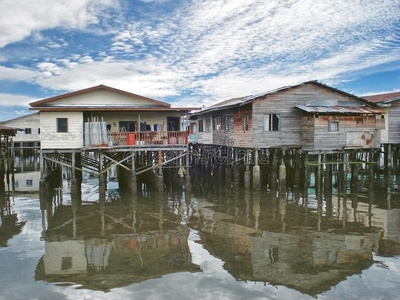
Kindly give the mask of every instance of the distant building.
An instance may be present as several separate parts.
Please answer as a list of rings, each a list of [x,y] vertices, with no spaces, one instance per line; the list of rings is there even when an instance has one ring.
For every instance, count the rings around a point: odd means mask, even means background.
[[[382,117],[385,116],[385,124],[386,122],[385,130],[382,131],[382,144],[396,144],[400,143],[400,91],[397,92],[379,94],[364,96],[363,98],[378,106],[382,112]]]
[[[12,144],[15,178],[14,185],[15,191],[22,192],[34,192],[39,190],[40,170],[39,154],[40,146],[40,116],[39,112],[11,119],[1,123],[7,126],[15,128],[20,128],[12,138]]]

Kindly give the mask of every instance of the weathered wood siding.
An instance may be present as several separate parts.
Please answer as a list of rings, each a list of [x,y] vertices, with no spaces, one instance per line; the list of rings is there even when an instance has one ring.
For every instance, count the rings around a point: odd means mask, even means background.
[[[252,113],[252,104],[248,104],[243,106],[235,108],[234,113],[234,142],[237,147],[252,147],[252,118],[253,120]],[[245,130],[243,122],[243,119],[246,114],[249,116],[248,125],[248,130]]]
[[[315,117],[311,115],[303,117],[302,149],[309,151],[315,151],[319,150],[323,151],[332,150],[339,150],[348,147],[356,147],[371,148],[375,147],[379,144],[380,136],[375,130],[376,123],[376,119],[375,115],[367,116],[355,116],[321,115]],[[339,131],[329,132],[329,120],[335,120],[339,122]],[[362,118],[362,123],[358,123],[356,122]]]
[[[303,112],[295,107],[297,105],[304,105],[310,102],[314,102],[330,100],[353,102],[359,104],[357,100],[351,97],[317,85],[311,84],[306,84],[272,94],[268,95],[264,98],[253,101],[253,143],[254,147],[262,148],[291,146],[300,147],[302,144]],[[280,114],[280,131],[264,131],[263,120],[265,114]],[[316,141],[321,137],[319,132],[315,131],[315,138],[314,143],[320,142],[324,143],[323,139]],[[308,135],[313,134],[309,129]],[[307,137],[308,144],[311,137]],[[340,139],[345,140],[345,135]]]
[[[225,145],[234,146],[236,145],[236,141],[233,128],[232,127],[232,131],[227,131],[226,128],[226,117],[234,117],[234,112],[233,108],[229,108],[229,109],[222,110],[217,112],[213,112],[212,124],[213,128],[213,144],[220,145]],[[218,131],[215,125],[215,120],[217,117],[221,117],[221,127]]]
[[[311,114],[304,113],[302,119],[302,133],[301,131],[302,148],[305,150],[314,150],[314,145],[315,135],[314,130],[315,128],[314,123],[314,119],[315,115]]]
[[[394,101],[389,108],[388,119],[388,142],[391,143],[400,143],[400,101]]]
[[[134,98],[131,96],[121,94],[106,90],[97,90],[81,94],[70,96],[66,98],[62,98],[51,102],[51,105],[83,105],[87,106],[99,104],[106,105],[144,105],[155,104],[152,102],[147,100],[140,97]]]
[[[202,144],[212,144],[213,142],[213,118],[212,113],[206,113],[198,116],[197,125],[197,129],[195,133],[196,137],[196,142]],[[199,124],[202,120],[203,124],[203,131],[200,131],[201,129]],[[209,126],[207,126],[208,121],[209,122]]]
[[[41,112],[40,115],[41,141],[41,149],[72,149],[79,148],[83,147],[83,112]],[[57,118],[68,118],[68,132],[62,133],[57,132]]]

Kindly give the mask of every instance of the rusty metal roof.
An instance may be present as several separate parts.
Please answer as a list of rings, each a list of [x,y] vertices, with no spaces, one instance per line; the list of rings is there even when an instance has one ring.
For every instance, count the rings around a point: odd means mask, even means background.
[[[194,114],[200,114],[217,110],[238,106],[244,105],[253,101],[259,98],[274,94],[290,89],[298,87],[303,85],[312,84],[328,89],[334,92],[348,96],[358,100],[362,103],[373,105],[375,105],[365,99],[348,93],[334,88],[327,85],[321,83],[315,80],[313,80],[294,85],[286,86],[266,92],[248,96],[229,99],[215,104],[205,108],[201,111]]]
[[[373,109],[368,107],[342,106],[314,106],[300,105],[296,105],[296,107],[300,109],[309,113],[331,114],[381,114],[382,112],[376,109]]]
[[[387,93],[371,95],[363,96],[363,98],[371,102],[376,103],[389,103],[395,101],[400,100],[400,91],[397,92]]]

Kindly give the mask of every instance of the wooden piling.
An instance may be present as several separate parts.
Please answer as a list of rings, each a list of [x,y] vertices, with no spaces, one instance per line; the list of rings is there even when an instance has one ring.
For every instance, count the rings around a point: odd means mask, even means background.
[[[254,159],[253,174],[252,183],[252,187],[254,191],[259,191],[261,187],[260,180],[261,179],[259,161],[258,163],[259,157],[259,153],[258,149],[255,149],[254,154]]]

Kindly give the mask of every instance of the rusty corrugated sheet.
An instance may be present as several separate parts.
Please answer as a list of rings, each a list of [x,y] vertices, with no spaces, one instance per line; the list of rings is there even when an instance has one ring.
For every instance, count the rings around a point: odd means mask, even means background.
[[[300,109],[309,113],[317,113],[326,114],[330,113],[339,114],[381,114],[381,111],[374,109],[366,107],[359,107],[337,106],[312,106],[300,105],[296,105],[296,107]]]

